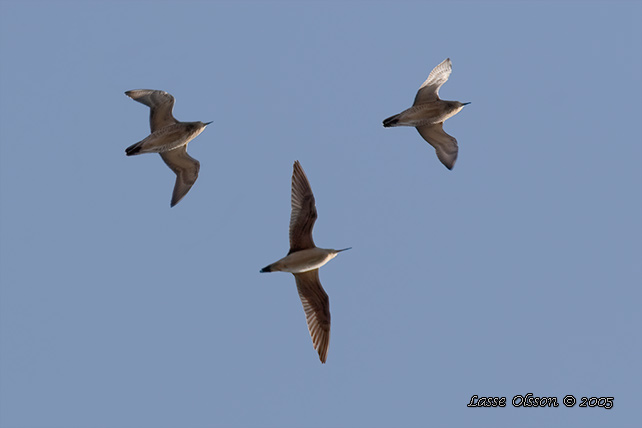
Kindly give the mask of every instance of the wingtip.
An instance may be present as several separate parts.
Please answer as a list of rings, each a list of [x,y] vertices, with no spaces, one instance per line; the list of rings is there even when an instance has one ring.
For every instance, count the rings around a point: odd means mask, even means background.
[[[293,184],[296,179],[295,177],[299,177],[303,176],[307,181],[307,177],[304,170],[302,166],[298,160],[296,160],[293,165],[293,174],[292,176]]]
[[[319,358],[321,363],[324,364],[326,364],[327,357],[328,353],[328,351],[327,347],[324,349],[320,348],[318,351]]]

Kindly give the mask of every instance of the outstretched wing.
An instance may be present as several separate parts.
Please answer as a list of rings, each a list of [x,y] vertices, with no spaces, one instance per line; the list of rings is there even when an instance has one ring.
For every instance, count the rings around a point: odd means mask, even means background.
[[[458,147],[457,140],[448,134],[443,129],[443,122],[437,124],[420,126],[416,128],[420,134],[427,142],[433,146],[440,161],[450,170],[453,168],[458,154]]]
[[[289,231],[290,245],[290,253],[310,248],[314,248],[315,246],[312,236],[312,231],[317,215],[314,196],[308,180],[299,162],[295,161],[293,169],[292,181],[291,204],[291,215]]]
[[[452,70],[452,65],[451,60],[448,58],[434,68],[426,80],[422,85],[418,91],[413,105],[416,105],[438,100],[439,96],[438,92],[440,88],[448,79]]]
[[[330,319],[329,298],[320,283],[318,269],[294,274],[299,295],[305,312],[307,324],[314,348],[318,353],[322,363],[326,362],[329,344],[330,334]]]
[[[126,95],[139,102],[150,107],[150,125],[152,133],[169,125],[176,123],[177,121],[172,114],[175,99],[172,95],[164,91],[156,90],[138,89],[140,90],[132,90],[125,92]]]
[[[160,156],[167,165],[177,176],[171,202],[171,207],[175,206],[189,191],[197,179],[200,167],[200,163],[198,161],[187,154],[186,150],[187,144],[180,147],[169,151],[160,153]]]

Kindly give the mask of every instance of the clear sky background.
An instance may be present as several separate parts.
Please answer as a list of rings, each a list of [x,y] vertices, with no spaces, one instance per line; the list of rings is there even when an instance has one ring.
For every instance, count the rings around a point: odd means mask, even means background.
[[[180,2],[57,2],[1,1],[0,6],[0,421],[1,428],[138,427],[638,427],[642,420],[642,4],[638,2]],[[317,245],[327,248],[353,247],[321,269],[320,276],[331,302],[332,332],[327,364],[321,364],[311,342],[292,274],[259,274],[259,269],[287,254],[292,163],[300,160],[315,193],[319,217],[313,234]],[[200,177],[190,192],[175,208],[168,207],[175,177],[156,154],[127,158],[123,149],[148,135],[148,108],[127,98],[123,91],[140,88],[163,89],[176,96],[175,115],[181,121],[215,121],[189,145],[189,153],[201,163]],[[441,98],[473,103],[445,123],[445,130],[459,140],[460,152],[454,171],[447,171],[413,128],[384,129],[380,121],[407,108],[431,69],[450,56],[454,72],[440,91]],[[567,393],[580,397],[614,397],[614,409],[565,407],[560,402]],[[512,397],[527,394],[559,398],[559,408],[513,408]],[[472,395],[508,397],[507,408],[477,409],[465,407]]]

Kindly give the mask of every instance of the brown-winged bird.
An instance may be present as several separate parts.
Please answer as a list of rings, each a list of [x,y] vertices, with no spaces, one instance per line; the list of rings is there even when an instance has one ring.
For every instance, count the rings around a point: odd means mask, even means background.
[[[293,273],[306,317],[308,327],[314,347],[317,352],[322,363],[326,363],[330,336],[330,318],[329,299],[319,280],[319,268],[335,257],[341,252],[351,248],[347,248],[339,250],[319,248],[315,246],[312,236],[312,231],[317,215],[314,196],[308,180],[299,162],[295,161],[293,169],[291,199],[291,214],[289,230],[290,248],[287,256],[263,268],[259,272],[271,272],[280,271]]]
[[[449,170],[453,168],[458,154],[457,140],[443,131],[443,122],[456,114],[466,105],[471,103],[463,103],[456,101],[441,100],[438,93],[439,89],[448,79],[452,70],[452,61],[448,58],[432,70],[429,76],[419,89],[417,93],[412,107],[383,121],[383,127],[410,126],[416,127],[420,135],[430,144],[434,147],[438,158]]]
[[[150,107],[150,120],[151,134],[140,142],[132,145],[126,149],[126,156],[138,155],[145,153],[159,153],[164,162],[177,176],[171,200],[171,207],[175,206],[189,191],[197,179],[200,167],[200,163],[186,153],[187,144],[201,133],[210,122],[181,122],[175,119],[172,114],[175,98],[165,91],[140,89],[124,92],[132,99]]]

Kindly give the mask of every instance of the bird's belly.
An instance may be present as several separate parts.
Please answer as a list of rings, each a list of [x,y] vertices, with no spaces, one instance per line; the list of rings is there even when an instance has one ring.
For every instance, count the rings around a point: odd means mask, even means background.
[[[279,261],[279,267],[281,271],[295,273],[299,273],[317,269],[326,264],[332,257],[331,255],[319,248],[314,248],[312,249],[302,250],[288,255]]]
[[[443,122],[445,120],[449,117],[443,107],[437,103],[427,103],[411,107],[400,114],[398,125],[418,127],[417,126],[429,125]]]
[[[169,151],[185,145],[188,143],[202,132],[204,128],[196,132],[190,132],[181,127],[174,125],[158,130],[144,139],[141,152],[146,153],[160,153]]]

